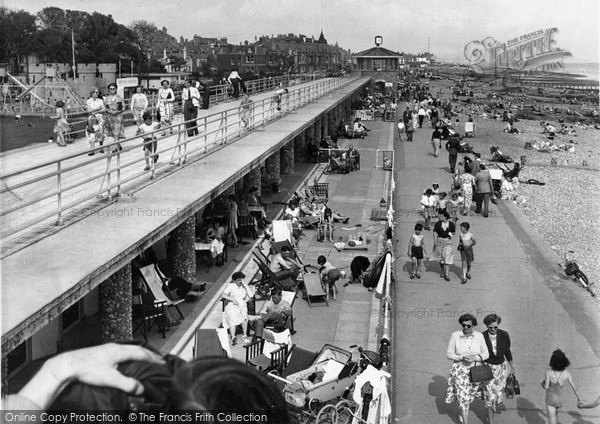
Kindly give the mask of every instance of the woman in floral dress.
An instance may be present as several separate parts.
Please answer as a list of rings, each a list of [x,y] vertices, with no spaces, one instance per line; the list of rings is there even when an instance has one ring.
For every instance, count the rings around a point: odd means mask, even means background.
[[[447,358],[453,362],[448,381],[446,403],[451,403],[456,400],[459,405],[459,420],[461,423],[468,424],[468,415],[470,404],[476,397],[481,396],[483,383],[471,383],[470,378],[470,369],[476,362],[480,363],[488,359],[489,354],[484,337],[480,332],[474,331],[474,328],[477,324],[477,320],[472,314],[462,314],[458,320],[462,327],[462,331],[457,331],[452,334],[448,345],[447,354]]]
[[[468,216],[471,206],[473,199],[473,188],[475,183],[475,179],[473,175],[469,172],[465,172],[460,175],[461,187],[461,191],[463,198],[463,208],[462,215]]]

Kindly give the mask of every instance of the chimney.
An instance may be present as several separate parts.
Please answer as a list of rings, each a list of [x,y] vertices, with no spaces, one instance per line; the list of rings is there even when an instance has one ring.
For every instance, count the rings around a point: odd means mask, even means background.
[[[166,34],[167,33],[167,29],[168,28],[164,27],[162,28],[162,32]]]

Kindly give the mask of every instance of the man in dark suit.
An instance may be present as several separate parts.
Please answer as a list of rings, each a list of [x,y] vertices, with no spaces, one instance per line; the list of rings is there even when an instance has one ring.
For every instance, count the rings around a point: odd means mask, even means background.
[[[485,317],[483,321],[488,329],[482,333],[489,353],[489,357],[485,362],[492,366],[492,368],[500,367],[507,360],[511,369],[508,371],[514,373],[514,364],[511,349],[511,343],[509,335],[506,331],[500,330],[498,327],[501,322],[501,317],[495,314],[490,314]],[[486,407],[488,414],[489,423],[493,423],[496,405],[502,402],[504,390],[506,386],[506,379],[509,373],[502,373],[500,379],[495,378],[487,383],[484,389],[484,395],[486,399]],[[497,371],[493,374],[497,375]]]

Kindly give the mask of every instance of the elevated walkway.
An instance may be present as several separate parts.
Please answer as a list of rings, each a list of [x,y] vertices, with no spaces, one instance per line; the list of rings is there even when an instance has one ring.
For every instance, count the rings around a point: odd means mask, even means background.
[[[360,78],[272,123],[259,131],[253,131],[232,144],[218,148],[201,160],[182,167],[177,171],[136,192],[136,200],[113,203],[52,235],[7,257],[2,260],[2,351],[6,352],[34,333],[61,312],[129,262],[143,249],[147,248],[179,225],[251,170],[258,168],[264,160],[313,123],[317,118],[360,89],[368,82],[368,78]]]

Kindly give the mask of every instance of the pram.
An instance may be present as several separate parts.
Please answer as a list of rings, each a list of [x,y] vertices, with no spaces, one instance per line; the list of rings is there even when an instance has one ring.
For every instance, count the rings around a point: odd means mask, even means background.
[[[340,400],[348,395],[350,387],[356,378],[360,370],[359,363],[352,361],[352,353],[332,345],[326,344],[308,368],[299,371],[282,378],[270,373],[272,377],[286,384],[283,389],[284,398],[293,412],[301,413],[307,410],[314,415],[320,410],[322,405],[329,402]]]

